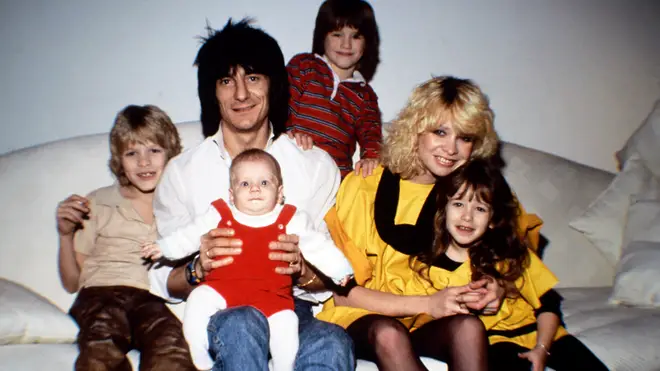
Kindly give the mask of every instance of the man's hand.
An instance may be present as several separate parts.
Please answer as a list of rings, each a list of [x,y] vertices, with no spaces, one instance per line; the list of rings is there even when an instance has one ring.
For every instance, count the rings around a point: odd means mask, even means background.
[[[481,299],[473,302],[466,303],[467,308],[476,311],[483,312],[480,314],[489,315],[493,315],[498,312],[506,293],[505,288],[499,284],[496,280],[491,277],[487,276],[479,280],[471,282],[468,286],[473,290],[483,290],[484,294]]]
[[[270,260],[288,262],[290,264],[286,267],[276,267],[275,271],[280,274],[291,275],[304,275],[306,271],[306,266],[302,255],[298,246],[299,238],[297,235],[291,235],[283,234],[278,237],[278,241],[274,241],[270,242],[269,247],[272,250],[269,255]]]
[[[313,141],[312,137],[307,134],[302,133],[298,131],[292,130],[291,130],[287,132],[287,134],[291,139],[295,139],[297,145],[302,148],[302,149],[307,150],[311,149],[313,146]]]
[[[200,238],[200,256],[199,260],[201,270],[203,274],[201,279],[214,269],[225,266],[233,263],[233,256],[241,254],[242,241],[234,237],[234,230],[229,228],[217,228],[211,230]],[[223,258],[217,260],[218,256]]]
[[[74,194],[59,203],[56,212],[57,229],[60,236],[72,236],[83,222],[83,220],[87,218],[90,211],[89,206],[89,201],[84,197]]]
[[[378,161],[375,159],[363,159],[359,161],[358,161],[355,166],[355,173],[359,175],[361,171],[362,172],[362,176],[365,177],[371,175],[374,170],[378,165]]]

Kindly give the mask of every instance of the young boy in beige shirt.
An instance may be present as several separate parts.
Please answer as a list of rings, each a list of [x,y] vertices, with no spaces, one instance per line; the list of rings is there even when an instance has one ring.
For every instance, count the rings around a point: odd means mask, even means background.
[[[181,323],[165,305],[165,301],[149,292],[148,266],[140,255],[140,243],[156,238],[156,229],[152,205],[153,193],[167,162],[181,151],[180,139],[176,128],[166,114],[156,106],[128,106],[118,113],[110,135],[110,167],[117,180],[115,184],[95,190],[86,197],[72,195],[60,203],[57,210],[57,224],[59,236],[59,268],[62,284],[69,293],[80,292],[69,312],[79,325],[78,343],[80,352],[75,364],[75,370],[105,369],[120,370],[133,370],[125,354],[133,348],[141,351],[140,370],[195,370],[182,332]]]

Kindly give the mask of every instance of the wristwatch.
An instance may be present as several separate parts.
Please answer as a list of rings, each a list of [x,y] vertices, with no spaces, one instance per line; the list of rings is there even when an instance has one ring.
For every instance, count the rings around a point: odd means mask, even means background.
[[[191,286],[195,286],[202,282],[202,280],[199,276],[195,269],[197,261],[199,260],[199,254],[198,254],[187,264],[185,270],[185,274],[187,281]]]

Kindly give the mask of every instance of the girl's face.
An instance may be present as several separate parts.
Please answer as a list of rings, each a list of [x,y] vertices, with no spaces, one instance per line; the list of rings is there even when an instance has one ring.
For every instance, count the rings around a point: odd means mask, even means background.
[[[435,182],[435,177],[442,177],[450,174],[468,161],[471,155],[473,147],[473,139],[469,136],[459,135],[454,129],[454,125],[450,122],[442,125],[434,131],[421,134],[418,141],[418,156],[427,171],[418,179],[421,183],[425,180],[429,183]]]
[[[332,68],[339,76],[342,81],[351,77],[364,53],[365,43],[364,37],[358,33],[357,29],[346,26],[341,29],[331,32],[326,36],[324,44],[325,56],[330,63]]]
[[[448,202],[446,206],[446,227],[454,242],[454,245],[468,247],[481,238],[489,227],[492,216],[492,210],[490,205],[478,199],[473,189],[465,190],[466,186],[465,183]]]
[[[131,187],[142,193],[149,193],[153,192],[161,176],[167,161],[167,155],[165,150],[160,146],[150,141],[143,143],[130,143],[121,155],[121,161],[123,169]]]

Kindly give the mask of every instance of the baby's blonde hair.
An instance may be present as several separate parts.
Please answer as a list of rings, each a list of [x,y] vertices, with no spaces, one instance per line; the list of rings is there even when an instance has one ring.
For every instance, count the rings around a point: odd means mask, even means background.
[[[437,129],[443,124],[451,122],[458,135],[471,137],[474,141],[471,158],[488,158],[496,153],[499,140],[493,126],[494,114],[489,105],[489,99],[473,81],[449,76],[439,76],[428,80],[414,89],[406,105],[391,124],[384,142],[381,155],[382,164],[405,179],[425,173],[425,168],[417,154],[420,135]]]

